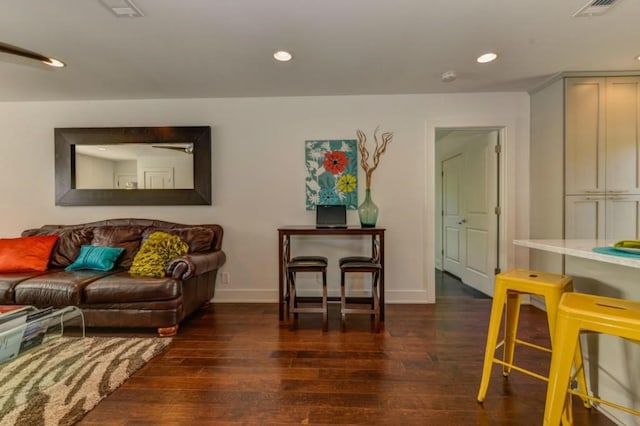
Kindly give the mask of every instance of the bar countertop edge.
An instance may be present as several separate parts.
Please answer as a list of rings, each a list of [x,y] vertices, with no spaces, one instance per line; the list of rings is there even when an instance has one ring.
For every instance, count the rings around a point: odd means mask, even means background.
[[[519,239],[512,241],[514,245],[525,247],[581,258],[635,268],[640,268],[640,257],[634,258],[603,254],[592,251],[593,247],[602,247],[611,246],[615,241],[584,239],[569,240],[557,239]]]

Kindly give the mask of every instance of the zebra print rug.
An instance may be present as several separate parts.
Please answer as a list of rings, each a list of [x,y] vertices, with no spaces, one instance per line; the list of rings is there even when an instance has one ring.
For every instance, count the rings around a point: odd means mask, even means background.
[[[64,337],[48,343],[8,364],[0,366],[0,425],[9,426],[72,425],[78,421],[102,399],[117,388],[130,376],[147,362],[164,350],[171,341],[171,338],[139,338],[105,337],[69,338]]]

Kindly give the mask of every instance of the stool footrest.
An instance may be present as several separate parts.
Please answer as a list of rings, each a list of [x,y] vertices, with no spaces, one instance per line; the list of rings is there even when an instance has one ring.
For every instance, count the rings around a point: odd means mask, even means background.
[[[617,409],[636,416],[640,416],[640,411],[634,410],[630,408],[620,405],[610,401],[604,400],[594,396],[586,394],[582,392],[572,389],[568,389],[567,392],[571,394],[579,397],[585,401],[593,401],[597,402],[601,404],[607,405]]]
[[[376,313],[376,309],[353,308],[345,308],[340,310],[345,313],[357,313],[368,314],[372,314]]]
[[[516,344],[520,344],[524,346],[526,346],[542,351],[550,353],[553,352],[549,348],[541,346],[525,341],[516,338],[514,341]],[[496,345],[496,347],[494,348],[498,349],[504,345],[506,341],[502,340]]]
[[[494,357],[493,362],[501,365],[506,366],[512,369],[528,375],[535,378],[548,382],[548,378],[532,371],[523,368],[515,365],[513,364],[507,363],[499,359],[495,358]]]
[[[536,349],[542,351],[550,353],[553,351],[549,348],[545,347],[535,344],[525,341],[519,339],[515,339],[515,343],[519,344]]]
[[[295,308],[290,312],[297,313],[324,313],[325,309],[323,307],[319,307],[317,308]]]

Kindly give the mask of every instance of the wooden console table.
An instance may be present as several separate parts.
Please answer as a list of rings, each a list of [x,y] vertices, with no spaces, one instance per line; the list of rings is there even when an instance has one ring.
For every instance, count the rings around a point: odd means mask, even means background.
[[[290,236],[371,236],[372,256],[373,252],[376,239],[379,246],[380,263],[382,267],[379,281],[380,303],[380,321],[384,321],[385,303],[385,284],[384,262],[385,258],[384,239],[385,228],[363,228],[359,226],[352,226],[345,228],[317,228],[313,225],[307,226],[285,226],[278,229],[279,236],[278,241],[279,287],[279,317],[280,321],[284,320],[285,310],[284,296],[286,291],[283,266],[284,248],[286,244],[290,247]]]

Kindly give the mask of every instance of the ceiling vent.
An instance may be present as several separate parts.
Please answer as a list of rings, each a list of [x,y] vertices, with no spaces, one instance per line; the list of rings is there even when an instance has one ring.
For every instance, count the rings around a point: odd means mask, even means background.
[[[591,0],[573,15],[575,17],[588,17],[602,15],[605,13],[620,0]]]
[[[130,0],[99,0],[104,5],[113,13],[118,17],[126,17],[130,18],[137,17],[143,17],[144,15],[140,9]]]

